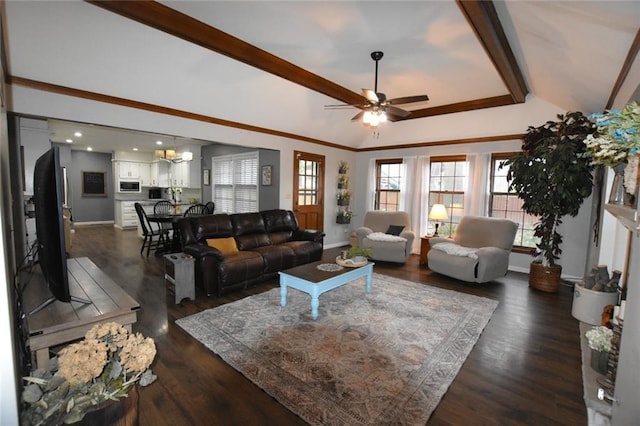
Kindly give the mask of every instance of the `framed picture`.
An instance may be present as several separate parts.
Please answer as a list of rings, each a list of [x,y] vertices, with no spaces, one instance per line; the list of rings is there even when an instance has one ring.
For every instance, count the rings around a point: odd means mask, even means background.
[[[105,197],[107,196],[105,188],[105,178],[106,172],[82,171],[82,196],[94,196]]]
[[[203,184],[207,186],[211,185],[210,184],[210,169],[203,169]]]
[[[261,167],[261,182],[262,186],[268,186],[272,185],[272,165],[266,165]]]

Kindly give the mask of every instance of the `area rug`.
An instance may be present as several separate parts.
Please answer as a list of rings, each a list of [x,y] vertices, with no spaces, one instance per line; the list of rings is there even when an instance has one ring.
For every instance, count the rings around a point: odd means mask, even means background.
[[[177,324],[286,407],[312,425],[372,425],[389,424],[424,425],[452,382],[491,316],[497,305],[496,301],[385,276],[374,273],[372,293],[366,293],[364,279],[360,279],[320,296],[319,317],[314,321],[311,317],[310,296],[290,287],[286,307],[280,307],[280,292],[278,288],[177,320]]]

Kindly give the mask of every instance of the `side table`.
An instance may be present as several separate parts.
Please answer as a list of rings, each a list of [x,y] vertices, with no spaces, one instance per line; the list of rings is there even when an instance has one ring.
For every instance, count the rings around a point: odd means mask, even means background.
[[[168,284],[168,291],[173,290],[175,297],[175,303],[179,304],[185,297],[195,301],[194,259],[192,256],[184,253],[176,253],[164,255],[165,262],[164,263],[165,271],[164,276],[165,280]]]
[[[420,256],[420,265],[427,265],[428,268],[428,259],[427,255],[431,248],[429,241],[433,236],[423,236],[425,237],[421,237]]]

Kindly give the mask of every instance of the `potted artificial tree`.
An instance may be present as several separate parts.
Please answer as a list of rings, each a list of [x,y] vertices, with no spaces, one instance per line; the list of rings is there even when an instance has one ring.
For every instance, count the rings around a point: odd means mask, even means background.
[[[556,230],[565,215],[576,216],[583,202],[591,193],[593,185],[592,168],[589,160],[584,154],[586,150],[584,139],[595,131],[595,125],[580,112],[570,112],[565,115],[558,115],[559,121],[550,121],[539,127],[530,127],[523,139],[522,151],[505,162],[503,166],[509,166],[507,177],[511,189],[516,192],[522,201],[522,208],[528,214],[540,218],[534,229],[534,236],[540,239],[534,254],[537,258],[531,263],[529,285],[534,288],[549,292],[557,292],[560,286],[561,266],[555,263],[561,253],[562,236]]]

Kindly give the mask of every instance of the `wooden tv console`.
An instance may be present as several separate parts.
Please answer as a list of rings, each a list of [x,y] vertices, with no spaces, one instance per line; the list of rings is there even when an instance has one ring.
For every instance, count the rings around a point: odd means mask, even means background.
[[[114,321],[123,325],[131,331],[131,325],[137,321],[137,312],[140,307],[138,302],[131,297],[87,257],[67,258],[70,291],[73,296],[88,300],[89,304],[75,302],[67,303],[55,301],[40,311],[27,316],[29,334],[28,339],[29,349],[35,361],[35,368],[47,368],[49,359],[49,348],[83,338],[87,331],[96,324]],[[31,280],[23,291],[23,304],[25,311],[29,312],[50,296],[39,267],[36,266]]]

